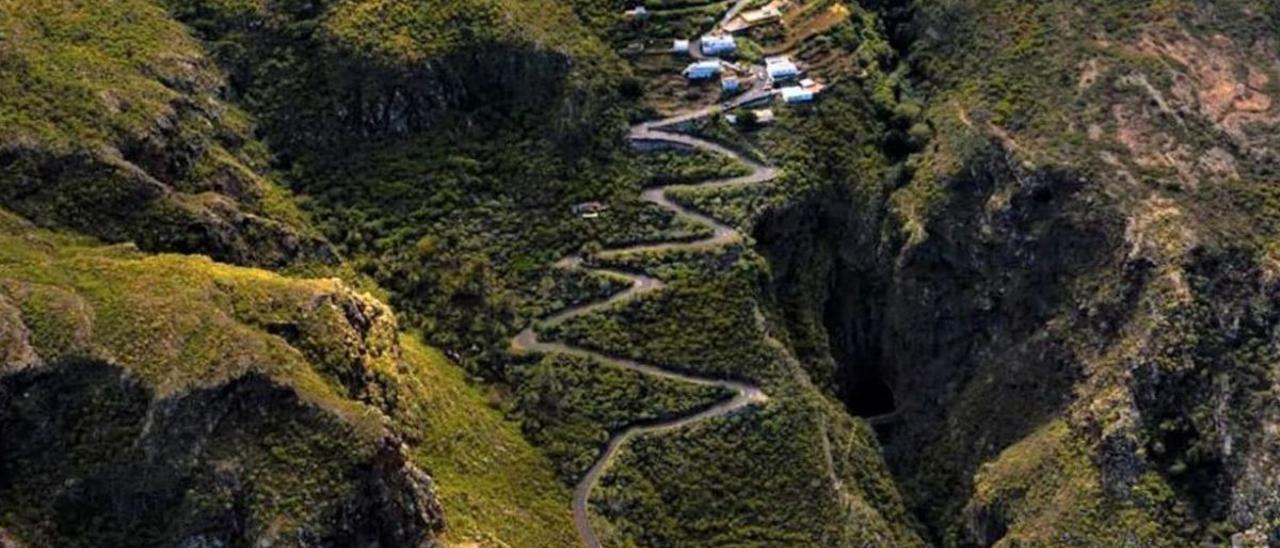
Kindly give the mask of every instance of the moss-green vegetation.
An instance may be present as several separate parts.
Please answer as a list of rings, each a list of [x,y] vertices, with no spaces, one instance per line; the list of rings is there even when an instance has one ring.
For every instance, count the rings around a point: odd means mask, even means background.
[[[1170,487],[1157,474],[1146,474],[1139,478],[1134,500],[1122,501],[1106,496],[1097,467],[1090,461],[1089,448],[1062,420],[1047,424],[1007,449],[980,470],[975,479],[975,490],[966,512],[971,523],[988,528],[982,534],[991,535],[1001,527],[1010,528],[1000,539],[998,546],[1036,545],[1078,541],[1094,545],[1111,545],[1133,543],[1145,546],[1181,546],[1174,533],[1161,523],[1177,522]]]
[[[527,437],[557,463],[561,479],[567,483],[574,483],[595,461],[609,434],[631,425],[648,423],[690,414],[732,395],[712,387],[703,387],[667,380],[655,379],[615,366],[583,358],[551,355],[516,369],[513,374],[514,396],[511,403]]]
[[[69,1],[29,2],[6,0],[0,8],[0,62],[3,69],[0,79],[0,123],[7,129],[0,137],[4,145],[45,143],[58,150],[114,144],[119,137],[146,134],[154,130],[157,120],[172,116],[172,102],[184,95],[176,86],[182,84],[208,89],[217,84],[217,73],[209,71],[198,42],[189,37],[182,25],[167,17],[163,9],[150,0],[128,0],[90,9]],[[229,126],[245,123],[232,112]]]
[[[644,296],[613,309],[575,318],[544,330],[547,336],[607,353],[634,357],[672,369],[688,369],[701,375],[758,379],[777,374],[776,365],[765,350],[755,313],[755,284],[760,274],[758,260],[740,256],[739,248],[732,250],[708,250],[704,264],[687,265],[677,262],[651,263],[667,285],[664,291]],[[638,264],[630,261],[627,266],[635,268]]]
[[[671,545],[692,546],[920,546],[920,540],[905,526],[908,522],[892,481],[887,477],[874,450],[875,440],[865,426],[830,426],[821,405],[809,406],[802,395],[783,393],[787,400],[666,435],[640,438],[631,444],[603,480],[592,501],[595,511],[610,520],[600,524],[608,538],[620,545],[655,546]],[[835,472],[828,465],[822,436],[831,435]],[[839,486],[828,480],[830,473],[842,478]]]
[[[407,2],[400,0],[379,0],[373,1],[341,0],[332,3],[324,17],[324,28],[346,47],[396,63],[415,64],[470,48],[496,43],[526,43],[533,46],[564,51],[572,56],[588,58],[599,55],[602,47],[579,22],[572,9],[563,3],[546,0],[433,0],[426,2]]]
[[[409,368],[400,379],[414,396],[408,411],[395,417],[403,429],[413,433],[414,447],[411,451],[415,461],[435,480],[438,494],[447,515],[446,544],[464,545],[474,541],[482,546],[568,546],[578,541],[569,520],[569,496],[566,488],[558,482],[546,457],[529,445],[516,425],[504,419],[468,381],[462,369],[446,360],[438,351],[425,346],[415,336],[402,336],[401,340]]]
[[[568,495],[547,461],[466,382],[461,371],[412,337],[399,335],[388,308],[333,281],[289,279],[263,271],[221,265],[202,258],[143,254],[128,246],[108,246],[33,229],[17,216],[0,214],[0,309],[16,309],[21,326],[7,325],[7,333],[30,333],[24,340],[4,340],[6,356],[25,343],[44,365],[32,370],[32,393],[65,391],[77,407],[53,407],[5,401],[7,421],[35,420],[75,427],[76,422],[59,423],[47,414],[81,412],[82,434],[56,428],[31,439],[82,440],[57,447],[39,445],[5,464],[24,471],[22,482],[0,499],[0,524],[41,545],[172,545],[172,536],[203,527],[198,520],[238,499],[247,539],[302,532],[321,535],[340,505],[360,498],[369,467],[392,434],[408,444],[410,458],[435,479],[449,516],[448,539],[498,545],[567,545],[574,540],[568,517]],[[95,506],[95,486],[65,494],[55,509],[44,502],[48,490],[74,476],[103,486],[135,475],[127,461],[153,397],[175,402],[173,430],[186,431],[219,402],[209,391],[243,395],[244,413],[226,417],[227,428],[203,434],[209,452],[160,463],[125,492],[175,497],[175,501],[135,515],[150,516],[172,503],[169,525],[126,520]],[[45,520],[65,521],[62,511],[76,506],[93,519],[60,528],[46,528]],[[239,492],[210,469],[214,462],[238,471]],[[127,381],[118,380],[99,365],[76,365],[85,359],[118,367]],[[170,491],[169,479],[195,482],[190,491]]]
[[[641,171],[645,186],[659,186],[675,184],[694,183],[710,180],[731,178],[749,174],[750,170],[745,166],[729,158],[701,151],[688,152],[675,150],[669,150],[640,155],[638,159],[638,167]]]
[[[266,150],[253,137],[251,119],[217,97],[223,79],[197,42],[153,0],[132,0],[96,5],[59,0],[39,3],[8,1],[0,6],[0,128],[0,195],[6,206],[43,225],[63,225],[113,241],[131,240],[148,249],[205,253],[231,262],[278,265],[300,260],[329,260],[327,249],[287,195],[265,174]],[[234,221],[244,228],[234,233],[221,226]]]

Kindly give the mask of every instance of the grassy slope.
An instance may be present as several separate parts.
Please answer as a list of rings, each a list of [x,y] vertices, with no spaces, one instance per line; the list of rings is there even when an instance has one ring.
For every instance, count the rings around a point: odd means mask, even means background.
[[[398,63],[416,64],[487,43],[523,43],[533,47],[554,50],[591,62],[605,56],[603,45],[594,39],[580,23],[571,8],[560,2],[544,0],[431,0],[424,2],[405,2],[401,0],[340,0],[332,4],[325,26],[333,36],[353,49]]]
[[[567,489],[555,480],[546,458],[526,442],[515,425],[505,420],[466,379],[462,370],[448,361],[436,350],[424,345],[415,337],[406,335],[400,339],[412,368],[410,383],[420,384],[421,396],[420,413],[410,418],[426,431],[412,453],[415,460],[436,480],[438,494],[445,509],[448,526],[444,540],[448,544],[478,543],[482,546],[568,546],[578,541],[570,523]]]
[[[503,420],[465,380],[461,371],[410,335],[397,336],[388,311],[370,300],[364,303],[385,316],[375,316],[380,327],[363,342],[370,369],[383,379],[383,394],[395,394],[395,404],[382,410],[352,400],[337,379],[352,350],[350,329],[337,311],[313,307],[320,297],[360,299],[335,280],[296,280],[261,271],[217,264],[201,258],[147,255],[123,246],[105,247],[90,241],[35,230],[6,213],[0,220],[0,284],[8,298],[17,301],[35,351],[47,362],[62,356],[97,356],[118,364],[163,395],[179,395],[204,386],[214,386],[250,371],[259,371],[297,392],[302,399],[339,418],[326,459],[342,454],[362,455],[373,447],[388,423],[383,412],[389,413],[393,431],[409,439],[413,460],[434,477],[450,523],[446,540],[499,546],[566,545],[574,540],[568,517],[568,492],[556,482],[548,462],[525,442],[514,425]],[[290,493],[302,479],[293,475],[316,464],[303,452],[290,467],[271,468],[258,480],[280,490],[281,497],[263,511],[281,523],[304,518],[334,492],[309,488],[301,499]],[[298,321],[306,342],[293,346],[263,329],[266,324]],[[265,439],[287,444],[288,434],[268,431]],[[370,401],[386,401],[376,393]]]
[[[289,263],[301,243],[312,252],[319,236],[279,184],[263,175],[268,153],[254,137],[251,119],[216,96],[223,77],[203,53],[202,46],[154,0],[126,0],[91,6],[69,1],[31,2],[6,0],[0,4],[0,128],[0,161],[7,167],[0,188],[10,205],[39,223],[69,226],[115,241],[132,240],[153,249],[213,252],[246,264]],[[243,243],[222,242],[226,248],[198,249],[208,243],[183,223],[220,223],[235,208],[255,217],[242,234],[202,236],[241,238]],[[37,180],[39,189],[28,188]]]

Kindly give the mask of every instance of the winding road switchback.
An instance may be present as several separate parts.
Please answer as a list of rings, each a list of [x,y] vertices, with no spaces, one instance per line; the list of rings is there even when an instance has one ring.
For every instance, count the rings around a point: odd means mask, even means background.
[[[768,400],[766,394],[757,386],[743,382],[703,377],[604,354],[562,343],[540,341],[536,327],[529,327],[512,338],[511,345],[516,351],[562,354],[586,358],[628,369],[648,376],[705,386],[715,386],[731,391],[735,395],[697,413],[651,424],[633,425],[611,435],[596,461],[576,485],[573,497],[573,513],[575,526],[585,545],[591,548],[602,548],[601,543],[590,521],[589,504],[591,493],[616,455],[629,440],[641,435],[671,431],[713,418],[722,417]],[[666,190],[678,187],[720,188],[760,184],[776,179],[780,172],[719,144],[695,137],[663,130],[672,126],[712,115],[724,110],[767,99],[777,92],[765,89],[751,91],[723,105],[717,105],[638,125],[632,128],[629,137],[635,143],[660,143],[696,149],[731,158],[747,166],[752,172],[744,176],[689,185],[671,185],[647,189],[641,194],[642,199],[713,229],[711,237],[689,242],[665,242],[615,249],[599,254],[603,258],[638,252],[707,249],[740,241],[742,237],[738,231],[712,217],[667,199]],[[542,320],[539,325],[556,325],[576,317],[619,305],[646,293],[662,290],[666,286],[659,280],[639,273],[607,269],[589,269],[630,280],[631,287],[606,299],[565,309]],[[568,268],[584,268],[579,257],[568,257],[558,264]]]

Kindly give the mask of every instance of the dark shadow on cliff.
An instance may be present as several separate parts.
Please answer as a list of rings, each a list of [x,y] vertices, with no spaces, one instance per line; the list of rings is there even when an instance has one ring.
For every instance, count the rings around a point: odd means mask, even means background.
[[[1089,274],[1117,262],[1124,221],[1077,173],[1049,168],[1026,170],[994,147],[945,183],[944,198],[924,224],[927,235],[915,244],[906,246],[902,228],[886,214],[883,198],[860,200],[838,184],[762,221],[755,236],[774,267],[773,291],[796,351],[818,383],[823,384],[856,415],[873,416],[894,411],[891,428],[879,428],[887,462],[900,481],[903,492],[937,541],[954,531],[978,465],[1055,416],[1071,401],[1073,386],[1079,376],[1079,359],[1049,320],[1075,322],[1076,308],[1089,294]],[[1123,315],[1125,306],[1121,302],[1110,313]]]
[[[34,546],[63,541],[88,546],[250,545],[270,537],[268,520],[280,516],[311,521],[303,526],[303,544],[343,546],[411,546],[430,538],[436,525],[417,521],[418,513],[397,447],[359,447],[346,423],[303,400],[292,389],[255,372],[218,385],[162,398],[124,369],[98,361],[76,359],[0,377],[0,512],[6,516],[6,525]],[[289,502],[301,487],[331,494],[325,508],[288,508]],[[319,450],[325,465],[313,466]]]

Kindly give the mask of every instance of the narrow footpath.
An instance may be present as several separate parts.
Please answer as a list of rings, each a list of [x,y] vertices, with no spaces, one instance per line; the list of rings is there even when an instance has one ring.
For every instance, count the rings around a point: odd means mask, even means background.
[[[588,548],[602,548],[601,543],[591,524],[588,510],[591,493],[620,449],[630,440],[641,435],[671,431],[713,418],[722,417],[767,400],[767,396],[756,386],[746,383],[696,376],[630,360],[621,359],[561,343],[541,341],[535,328],[530,326],[512,339],[512,348],[518,351],[562,354],[588,358],[655,377],[706,386],[717,386],[733,392],[734,396],[698,413],[644,426],[632,426],[612,434],[594,464],[576,485],[573,498],[574,525]],[[633,127],[628,138],[634,143],[656,143],[693,148],[731,158],[749,167],[751,173],[742,177],[708,181],[694,185],[673,185],[648,189],[642,195],[642,199],[713,229],[713,234],[705,239],[689,242],[670,242],[641,245],[611,250],[600,254],[601,258],[645,251],[704,249],[726,245],[742,240],[741,234],[731,227],[711,217],[678,204],[666,197],[666,191],[674,187],[720,188],[758,184],[776,179],[780,173],[774,168],[763,165],[721,145],[694,137],[667,131],[671,126],[709,116],[728,109],[769,98],[774,93],[771,89],[747,93],[728,103],[697,110]],[[555,325],[585,314],[616,306],[646,293],[661,291],[664,286],[660,280],[637,273],[605,269],[591,270],[630,279],[631,287],[604,300],[565,309],[542,320],[541,325]],[[565,267],[583,268],[580,258],[570,257],[560,262]]]

